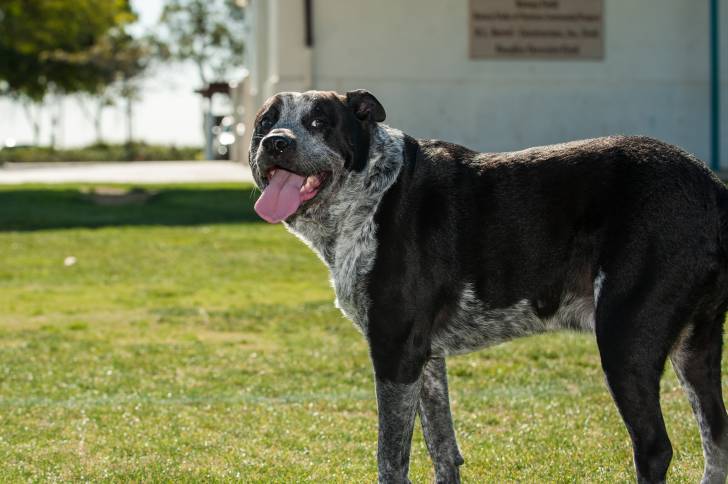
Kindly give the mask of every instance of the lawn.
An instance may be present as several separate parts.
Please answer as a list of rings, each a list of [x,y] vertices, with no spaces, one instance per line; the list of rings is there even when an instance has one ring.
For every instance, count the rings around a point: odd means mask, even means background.
[[[28,186],[0,188],[0,481],[117,481],[374,482],[376,478],[376,410],[371,370],[364,338],[333,307],[327,272],[312,252],[282,228],[258,222],[251,209],[255,195],[249,188],[230,185],[153,187],[153,195],[144,205],[98,206],[76,186]],[[524,339],[449,360],[452,406],[460,444],[466,463],[461,469],[464,482],[632,482],[633,476],[629,439],[604,383],[593,336],[563,333]],[[662,386],[664,413],[676,454],[668,478],[675,482],[698,482],[702,469],[702,453],[692,414],[670,367]],[[417,424],[410,476],[415,483],[432,481],[431,465]]]

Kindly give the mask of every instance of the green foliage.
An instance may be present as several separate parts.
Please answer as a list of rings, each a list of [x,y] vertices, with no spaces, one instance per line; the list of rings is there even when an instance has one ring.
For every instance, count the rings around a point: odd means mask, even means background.
[[[23,147],[0,149],[0,162],[52,162],[75,161],[153,161],[176,160],[202,160],[202,150],[197,147],[183,147],[149,144],[137,142],[129,144],[96,144],[81,148],[62,149],[55,149],[48,147]]]
[[[236,0],[167,0],[160,19],[159,32],[156,36],[159,56],[164,60],[179,61],[192,61],[197,67],[200,80],[203,84],[213,81],[226,81],[235,69],[239,69],[242,64],[242,57],[244,49],[244,11]]]
[[[227,185],[152,187],[160,193],[143,206],[99,207],[85,199],[78,186],[0,187],[0,482],[376,482],[376,410],[371,368],[365,339],[335,310],[326,270],[312,252],[281,227],[254,222],[252,189]],[[590,335],[559,333],[520,340],[448,360],[454,421],[466,464],[461,469],[464,482],[634,482],[629,438],[605,385],[594,340]],[[675,454],[668,478],[669,482],[699,482],[703,455],[691,410],[672,370],[668,368],[661,388],[663,407]],[[418,423],[415,433],[410,474],[412,482],[432,482],[432,470]],[[68,255],[77,258],[74,265],[63,264]]]
[[[151,58],[150,49],[144,39],[137,39],[122,30],[113,30],[107,34],[103,36],[90,48],[79,55],[57,56],[80,65],[85,65],[94,70],[97,77],[95,85],[89,84],[85,86],[86,91],[95,94],[100,94],[114,95],[106,92],[109,87],[116,85],[118,96],[127,97],[132,94],[127,92],[130,81],[143,73],[148,66]]]
[[[0,57],[3,61],[0,65],[0,79],[6,92],[13,96],[22,97],[40,102],[50,90],[58,94],[99,91],[99,86],[108,84],[110,78],[107,67],[102,63],[95,62],[103,39],[128,38],[123,33],[123,28],[136,19],[127,0],[35,0],[31,2],[20,0],[0,0]]]

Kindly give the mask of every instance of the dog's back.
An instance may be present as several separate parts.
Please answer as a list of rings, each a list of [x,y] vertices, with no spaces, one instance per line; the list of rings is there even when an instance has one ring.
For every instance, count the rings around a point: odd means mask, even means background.
[[[673,146],[644,137],[611,137],[530,149],[511,153],[477,153],[452,144],[408,139],[405,143],[416,146],[403,165],[397,181],[383,197],[376,215],[379,245],[369,285],[384,312],[395,306],[403,312],[424,311],[418,300],[438,301],[440,317],[422,313],[423,326],[434,319],[436,323],[422,330],[436,338],[440,331],[447,332],[453,315],[462,310],[464,291],[498,312],[492,317],[503,319],[505,308],[516,308],[513,317],[523,322],[512,327],[513,335],[493,322],[484,341],[470,341],[474,348],[540,330],[560,328],[593,329],[594,319],[585,299],[596,299],[594,281],[610,278],[610,285],[626,287],[650,276],[658,266],[665,266],[660,278],[686,273],[693,278],[722,273],[725,263],[721,232],[726,211],[722,207],[727,191],[700,161]],[[443,353],[469,351],[459,343],[450,351],[438,344]],[[523,301],[527,301],[533,317],[524,322]],[[395,278],[401,290],[377,289],[388,287]],[[580,306],[579,310],[563,308],[564,301]],[[628,271],[621,271],[625,261],[631,261]]]

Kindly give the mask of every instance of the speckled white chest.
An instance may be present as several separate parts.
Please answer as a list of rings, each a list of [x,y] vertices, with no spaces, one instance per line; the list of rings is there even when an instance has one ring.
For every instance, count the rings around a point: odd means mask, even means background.
[[[366,281],[375,261],[377,246],[375,214],[383,196],[396,180],[403,162],[404,134],[385,125],[379,125],[373,136],[367,167],[360,173],[350,173],[336,195],[329,204],[324,222],[307,221],[288,228],[314,250],[329,268],[331,276],[331,282],[336,294],[335,304],[366,336],[367,330],[367,316],[370,303],[366,287]]]

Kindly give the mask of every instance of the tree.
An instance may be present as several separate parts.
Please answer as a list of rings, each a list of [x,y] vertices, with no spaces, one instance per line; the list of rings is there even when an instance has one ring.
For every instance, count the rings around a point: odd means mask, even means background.
[[[101,117],[104,107],[114,104],[114,99],[121,98],[126,101],[127,127],[127,143],[131,143],[133,131],[132,126],[133,102],[137,100],[139,95],[139,87],[137,81],[148,68],[152,59],[149,38],[135,38],[123,31],[113,30],[102,38],[90,49],[84,53],[84,63],[90,66],[96,72],[98,83],[89,93],[93,96],[96,106],[95,112],[89,109],[83,109],[93,119],[96,132],[97,142],[102,142]]]
[[[212,81],[227,81],[236,68],[240,69],[244,47],[244,11],[241,0],[167,0],[160,17],[159,32],[156,37],[158,48],[158,55],[165,61],[192,61],[196,66],[201,83],[205,85]]]
[[[106,93],[97,94],[83,93],[79,93],[76,97],[78,107],[83,114],[94,126],[95,144],[99,145],[104,143],[102,119],[103,115],[105,109],[114,105],[114,98]]]
[[[100,86],[108,81],[108,73],[89,60],[89,55],[101,39],[115,31],[120,32],[136,18],[127,0],[35,0],[31,2],[24,0],[0,0],[0,60],[0,78],[3,88],[2,94],[8,95],[18,100],[23,104],[33,126],[34,142],[38,144],[40,128],[36,113],[48,95],[57,96],[81,92],[97,93]]]
[[[202,89],[214,82],[230,81],[236,69],[241,70],[244,47],[244,34],[245,30],[243,6],[245,2],[241,0],[166,0],[161,16],[156,37],[157,55],[164,61],[193,62],[197,70]],[[209,99],[204,115],[203,131],[206,142],[206,156],[211,158],[212,142],[212,124],[211,99]]]

